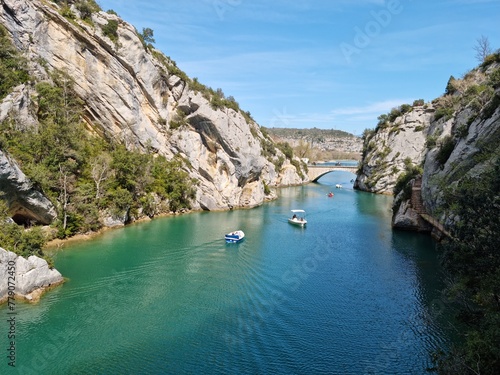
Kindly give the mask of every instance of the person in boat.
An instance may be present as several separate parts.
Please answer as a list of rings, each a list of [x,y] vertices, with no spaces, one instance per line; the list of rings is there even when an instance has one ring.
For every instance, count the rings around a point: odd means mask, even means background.
[[[293,219],[297,219],[297,215],[295,213],[292,218]]]

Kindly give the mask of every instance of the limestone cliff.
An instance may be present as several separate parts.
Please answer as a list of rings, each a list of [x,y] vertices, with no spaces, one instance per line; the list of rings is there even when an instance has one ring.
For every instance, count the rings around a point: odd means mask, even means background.
[[[67,72],[76,82],[75,90],[85,105],[84,119],[90,132],[125,144],[129,149],[158,153],[169,158],[179,154],[186,162],[189,174],[199,182],[193,208],[211,210],[255,206],[272,197],[264,186],[303,184],[300,171],[278,170],[276,161],[284,155],[278,150],[271,156],[264,157],[262,144],[269,141],[262,133],[258,125],[238,107],[214,104],[212,97],[206,95],[198,82],[190,79],[163,53],[146,44],[134,27],[113,14],[97,11],[83,16],[74,3],[64,10],[54,2],[38,0],[2,0],[0,11],[0,23],[5,26],[18,50],[26,57],[33,82],[18,86],[0,105],[0,122],[9,117],[24,126],[36,126],[37,121],[33,113],[31,97],[34,83],[50,79],[50,72],[57,70]],[[111,25],[115,27],[110,34],[106,27]],[[51,216],[51,206],[44,216]]]
[[[500,53],[498,52],[487,58],[483,64],[465,75],[462,79],[451,78],[446,89],[446,94],[426,104],[419,102],[412,106],[406,105],[394,110],[388,115],[382,115],[376,130],[365,132],[363,158],[355,183],[356,188],[370,192],[392,194],[396,186],[398,194],[394,204],[393,226],[411,230],[430,230],[429,221],[444,231],[454,225],[456,219],[450,207],[450,201],[445,204],[444,193],[460,183],[463,178],[480,175],[491,166],[500,155]]]

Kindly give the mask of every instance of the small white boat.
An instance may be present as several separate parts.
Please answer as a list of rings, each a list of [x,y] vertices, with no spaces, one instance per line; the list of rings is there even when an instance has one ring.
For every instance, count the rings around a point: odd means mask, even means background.
[[[243,240],[245,236],[244,232],[240,230],[236,230],[225,235],[226,244],[227,243],[237,243]]]
[[[302,227],[306,225],[307,223],[307,219],[306,221],[305,216],[306,214],[304,210],[296,209],[297,210],[292,210],[290,211],[294,214],[288,220],[289,223],[295,225],[302,226]]]
[[[336,188],[340,188],[338,189],[342,188],[342,185],[341,184],[336,184]]]

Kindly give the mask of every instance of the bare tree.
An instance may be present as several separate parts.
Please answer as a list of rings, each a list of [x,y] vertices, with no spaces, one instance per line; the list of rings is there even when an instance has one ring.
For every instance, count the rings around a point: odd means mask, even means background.
[[[68,179],[69,173],[60,163],[59,166],[59,171],[60,169],[59,178],[59,184],[60,188],[59,203],[61,204],[63,217],[63,229],[66,230],[67,224],[68,213],[69,195],[69,190],[70,188]]]
[[[311,143],[302,138],[299,140],[299,144],[295,147],[295,151],[299,157],[299,158],[303,158],[310,157],[311,150],[312,146],[312,141]]]
[[[482,35],[481,36],[481,37],[476,40],[476,44],[473,48],[476,53],[475,58],[481,63],[485,61],[486,57],[492,53],[491,47],[489,41],[489,40],[486,36]]]
[[[110,156],[107,154],[101,154],[90,161],[92,166],[91,173],[93,179],[96,187],[96,192],[95,199],[99,199],[101,195],[102,183],[108,179],[112,173],[111,166],[112,161]]]

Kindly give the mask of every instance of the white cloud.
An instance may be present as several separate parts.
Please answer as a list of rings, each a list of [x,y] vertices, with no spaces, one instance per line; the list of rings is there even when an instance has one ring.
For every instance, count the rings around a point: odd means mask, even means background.
[[[365,106],[349,107],[335,109],[330,112],[335,116],[339,115],[346,116],[353,115],[357,115],[378,114],[377,116],[383,113],[389,112],[392,108],[397,107],[403,104],[412,101],[408,99],[391,99],[388,100],[372,103]]]

